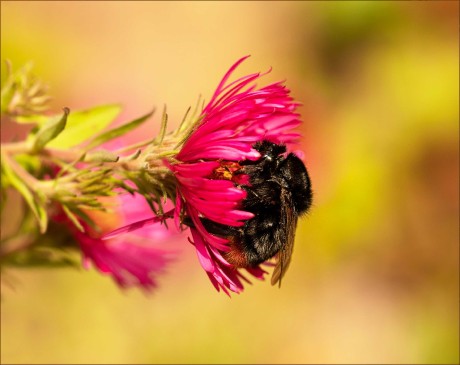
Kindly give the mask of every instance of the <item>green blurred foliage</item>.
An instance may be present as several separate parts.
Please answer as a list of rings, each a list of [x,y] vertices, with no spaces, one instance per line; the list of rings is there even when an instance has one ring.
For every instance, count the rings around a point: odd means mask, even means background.
[[[186,107],[194,102],[201,91],[207,99],[226,68],[239,57],[249,53],[254,56],[242,66],[240,74],[273,67],[269,80],[286,78],[295,98],[303,102],[303,147],[314,186],[315,202],[311,213],[300,222],[292,264],[280,291],[263,282],[252,283],[243,294],[230,300],[214,292],[183,236],[183,256],[163,279],[159,290],[151,299],[134,292],[123,294],[107,279],[96,274],[70,271],[12,271],[3,281],[15,283],[15,291],[4,286],[2,309],[2,362],[13,363],[450,363],[459,363],[459,274],[458,224],[459,218],[459,111],[458,2],[276,2],[92,3],[2,2],[2,56],[17,65],[32,60],[41,79],[49,80],[54,109],[90,107],[102,103],[123,102],[127,115],[167,102],[172,122],[178,123]],[[159,119],[131,137],[136,139],[159,128]],[[2,128],[2,139],[15,134]]]

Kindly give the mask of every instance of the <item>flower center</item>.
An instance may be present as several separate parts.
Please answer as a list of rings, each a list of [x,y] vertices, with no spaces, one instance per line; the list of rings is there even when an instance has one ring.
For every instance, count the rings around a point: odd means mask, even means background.
[[[234,173],[239,170],[241,169],[241,167],[238,162],[224,161],[220,161],[220,166],[214,169],[213,171],[212,178],[215,179],[221,179],[230,180],[236,182],[235,179]]]

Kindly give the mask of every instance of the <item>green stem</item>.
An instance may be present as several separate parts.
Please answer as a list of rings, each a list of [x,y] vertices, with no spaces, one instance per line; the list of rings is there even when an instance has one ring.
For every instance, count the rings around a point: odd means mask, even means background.
[[[53,158],[56,158],[64,162],[71,163],[81,158],[85,153],[85,151],[81,150],[64,150],[52,148],[46,148],[41,151],[42,155]]]
[[[64,162],[72,162],[84,155],[85,151],[76,149],[66,150],[57,149],[48,147],[42,150],[37,154],[49,158],[57,158]],[[31,154],[32,149],[30,144],[26,141],[20,141],[22,142],[2,143],[1,148],[2,153],[10,155],[25,154]]]
[[[16,154],[27,153],[30,151],[31,147],[26,141],[20,141],[22,142],[2,143],[1,146],[1,150],[2,154],[7,154],[12,155]]]

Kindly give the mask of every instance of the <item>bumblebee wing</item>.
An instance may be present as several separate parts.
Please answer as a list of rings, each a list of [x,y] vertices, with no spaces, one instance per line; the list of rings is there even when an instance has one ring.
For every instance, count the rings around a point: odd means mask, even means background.
[[[285,236],[286,242],[278,253],[277,256],[277,262],[274,269],[271,280],[272,285],[278,284],[281,285],[281,280],[288,269],[293,251],[295,234],[298,218],[294,210],[294,208],[291,194],[287,190],[283,188],[281,192],[281,214],[282,224],[285,228]]]

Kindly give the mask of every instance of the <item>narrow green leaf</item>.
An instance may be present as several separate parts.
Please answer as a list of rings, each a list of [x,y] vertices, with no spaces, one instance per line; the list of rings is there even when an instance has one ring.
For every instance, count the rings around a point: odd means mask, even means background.
[[[155,140],[161,145],[162,143],[166,132],[168,119],[168,115],[166,111],[166,107],[165,105],[163,112],[161,125],[159,134],[157,139]]]
[[[14,117],[14,121],[19,123],[22,124],[44,124],[50,120],[50,117],[43,115],[38,114],[35,114],[31,115],[20,115],[15,118]]]
[[[111,190],[111,186],[107,184],[101,183],[96,184],[96,183],[90,185],[84,189],[84,194],[92,194],[100,196],[104,195],[109,190]]]
[[[187,124],[187,129],[184,131],[182,136],[178,143],[174,146],[174,149],[178,149],[180,147],[185,143],[195,130],[200,124],[203,118],[202,116],[198,118],[197,121],[188,125]]]
[[[6,158],[2,158],[3,162],[1,166],[5,177],[16,190],[21,194],[33,213],[39,224],[40,232],[42,233],[46,232],[48,221],[48,217],[45,209],[43,205],[35,198],[33,194],[25,184],[14,172],[8,164]]]
[[[37,204],[37,209],[39,217],[39,223],[40,231],[42,234],[46,232],[48,224],[48,215],[45,207],[46,205],[46,197],[41,191],[37,191],[35,195],[35,200]]]
[[[101,203],[93,196],[89,197],[79,196],[81,197],[72,198],[74,199],[69,200],[69,204],[77,205],[81,205],[85,204],[91,206],[97,206],[102,207]]]
[[[79,262],[75,258],[73,253],[58,249],[57,247],[40,246],[40,241],[27,250],[21,250],[10,255],[5,260],[4,264],[15,267],[62,267],[71,266],[78,267]]]
[[[98,151],[91,152],[86,155],[85,161],[88,162],[116,162],[119,160],[119,156],[107,150],[96,150]]]
[[[32,152],[37,152],[43,149],[49,142],[55,138],[64,130],[70,110],[68,108],[64,108],[64,115],[60,118],[51,118],[48,122],[41,126],[34,138],[34,140],[32,148]]]
[[[78,145],[87,140],[95,134],[101,131],[109,125],[117,117],[121,110],[120,106],[115,104],[96,107],[91,109],[80,111],[72,111],[67,120],[67,124],[65,130],[55,139],[48,144],[50,147],[59,148],[69,148]]]
[[[183,127],[185,124],[187,120],[188,115],[191,109],[191,106],[189,106],[180,124],[179,123],[179,127],[175,130],[174,134],[176,135],[180,133],[181,130],[182,132]]]
[[[99,231],[101,230],[96,226],[96,225],[94,221],[90,218],[88,214],[85,213],[85,212],[78,208],[74,207],[73,210],[73,212],[81,218],[88,226],[94,230]],[[104,209],[99,209],[102,210]]]
[[[134,195],[135,194],[137,190],[136,189],[131,187],[123,182],[122,180],[114,179],[113,179],[115,184],[120,187],[122,188],[132,195]]]
[[[124,157],[124,160],[129,161],[131,161],[137,159],[141,153],[142,152],[141,149],[137,149],[135,153],[131,154],[130,156]]]
[[[86,153],[83,153],[82,155],[73,161],[69,163],[64,164],[61,169],[56,176],[55,180],[57,180],[63,176],[69,171],[75,170],[75,165],[79,162],[83,161],[85,159],[86,155]]]
[[[152,116],[155,110],[152,111],[145,115],[138,118],[119,127],[115,128],[103,133],[96,137],[91,141],[87,147],[88,150],[100,145],[110,140],[121,136],[134,129],[143,123],[151,116]]]
[[[0,101],[1,99],[1,114],[7,113],[7,109],[14,94],[14,90],[13,88],[14,82],[12,72],[12,66],[10,60],[5,60],[5,79],[1,86]]]
[[[57,186],[54,186],[53,199],[60,201],[65,201],[63,200],[70,199],[76,197],[76,194],[70,191],[56,187]]]
[[[83,226],[80,223],[77,217],[76,216],[67,206],[63,205],[62,206],[62,207],[64,211],[67,216],[79,231],[84,232],[85,230]]]
[[[79,181],[83,181],[91,183],[95,180],[105,178],[103,177],[107,175],[112,171],[109,167],[108,169],[103,169],[92,171],[88,170],[90,169],[82,170],[77,173],[76,177]]]

